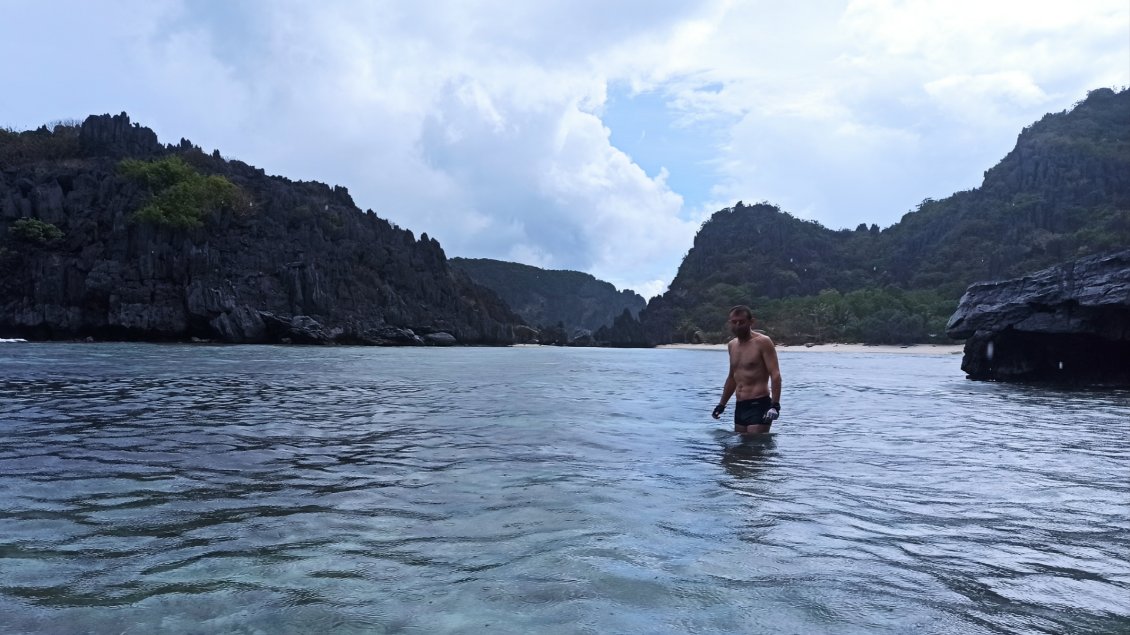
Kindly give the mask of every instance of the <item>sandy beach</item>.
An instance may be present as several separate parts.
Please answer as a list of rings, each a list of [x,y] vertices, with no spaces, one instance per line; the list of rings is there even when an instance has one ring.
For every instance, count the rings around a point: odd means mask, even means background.
[[[960,355],[963,351],[963,344],[943,344],[937,345],[927,344],[904,346],[886,345],[841,344],[797,345],[783,345],[777,344],[778,353],[806,353],[819,352],[901,354],[926,355]],[[672,344],[659,346],[656,348],[673,349],[706,350],[725,350],[726,344]]]

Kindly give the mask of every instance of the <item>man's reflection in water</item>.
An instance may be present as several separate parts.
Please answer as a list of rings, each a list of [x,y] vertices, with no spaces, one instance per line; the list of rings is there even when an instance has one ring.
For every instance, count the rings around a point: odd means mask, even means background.
[[[724,445],[721,463],[728,473],[739,479],[756,477],[767,465],[766,459],[774,455],[776,448],[776,442],[774,435],[768,434],[763,435],[735,436],[733,441]]]

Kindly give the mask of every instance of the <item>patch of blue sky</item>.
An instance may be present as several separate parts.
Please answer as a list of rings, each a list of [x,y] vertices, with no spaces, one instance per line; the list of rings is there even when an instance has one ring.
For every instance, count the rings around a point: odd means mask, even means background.
[[[206,10],[201,10],[196,6],[169,15],[158,27],[158,35],[168,36],[186,30],[199,30],[207,33],[212,55],[238,74],[254,76],[268,38],[263,35],[262,15],[256,15],[258,9],[245,0],[229,0],[224,2],[214,2],[206,4]]]
[[[684,198],[683,214],[688,217],[699,206],[710,198],[712,188],[718,179],[714,164],[724,127],[717,121],[692,120],[673,106],[673,97],[660,90],[635,93],[628,84],[617,83],[609,86],[608,97],[601,116],[603,123],[611,132],[610,140],[613,146],[624,152],[651,177],[656,177],[664,168],[668,171],[667,186]]]

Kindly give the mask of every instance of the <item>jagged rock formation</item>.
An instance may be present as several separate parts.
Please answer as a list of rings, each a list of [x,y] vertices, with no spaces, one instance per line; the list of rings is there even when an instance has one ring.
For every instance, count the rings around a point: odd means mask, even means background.
[[[974,284],[965,293],[947,328],[953,338],[967,338],[961,367],[972,380],[1045,380],[1130,385],[1130,250],[1108,255],[1091,257],[1052,267],[1018,279]]]
[[[569,334],[569,340],[591,340],[592,332],[609,325],[626,309],[635,317],[646,304],[642,297],[630,290],[618,291],[613,285],[582,272],[563,270],[548,270],[522,264],[486,259],[451,258],[451,265],[468,273],[472,279],[496,292],[528,324],[546,328],[559,327]]]
[[[654,346],[653,338],[649,337],[638,319],[637,320],[626,308],[623,313],[614,320],[612,324],[596,331],[591,338],[594,345],[624,348],[646,348]]]
[[[153,131],[130,122],[126,114],[89,117],[80,127],[62,126],[17,134],[0,130],[0,336],[39,339],[189,340],[194,338],[230,342],[354,343],[363,344],[510,344],[521,321],[495,294],[449,266],[440,244],[424,234],[417,240],[412,233],[355,206],[346,189],[266,175],[261,169],[204,153],[183,138],[177,146],[162,146]],[[218,210],[199,228],[182,228],[140,221],[134,214],[152,197],[147,189],[120,174],[120,159],[155,159],[176,155],[202,173],[222,176],[239,188],[247,208]],[[49,225],[61,230],[62,238],[34,231]]]

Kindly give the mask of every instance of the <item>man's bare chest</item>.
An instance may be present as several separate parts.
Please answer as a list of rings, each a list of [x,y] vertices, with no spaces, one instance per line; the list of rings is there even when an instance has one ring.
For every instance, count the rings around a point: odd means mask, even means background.
[[[742,346],[733,351],[731,356],[733,367],[748,372],[753,372],[764,368],[764,362],[759,350],[756,346]]]

